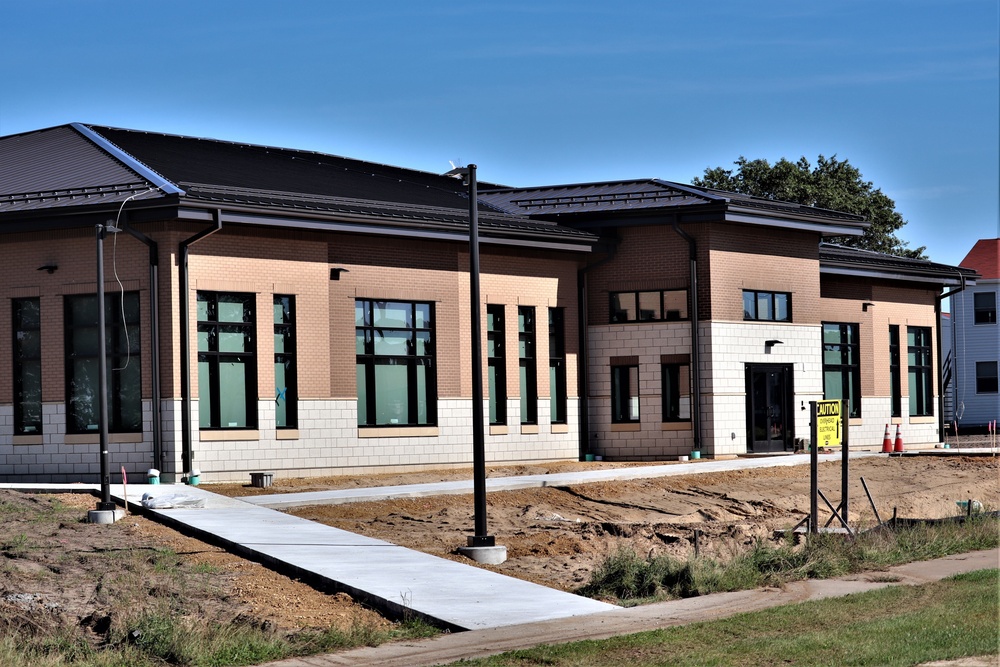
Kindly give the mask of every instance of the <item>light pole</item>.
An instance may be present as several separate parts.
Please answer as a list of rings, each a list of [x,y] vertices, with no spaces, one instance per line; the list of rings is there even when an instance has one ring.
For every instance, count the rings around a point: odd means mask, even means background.
[[[506,561],[506,547],[496,547],[494,537],[488,534],[487,525],[485,463],[485,439],[484,432],[480,284],[477,190],[476,164],[471,164],[466,167],[456,167],[444,175],[461,176],[468,187],[469,210],[470,284],[471,333],[472,343],[472,405],[474,508],[474,535],[468,538],[466,548],[459,550],[477,562],[496,564]]]
[[[95,229],[97,265],[96,275],[97,281],[98,335],[98,410],[100,461],[101,499],[97,502],[96,510],[89,514],[90,523],[114,523],[116,505],[110,498],[110,483],[108,443],[107,394],[107,355],[103,244],[106,231],[116,232],[121,231],[111,225],[96,224]]]

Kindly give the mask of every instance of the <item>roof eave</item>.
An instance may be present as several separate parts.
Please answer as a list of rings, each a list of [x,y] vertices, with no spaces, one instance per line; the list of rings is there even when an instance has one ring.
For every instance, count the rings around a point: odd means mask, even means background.
[[[882,270],[869,267],[864,268],[826,265],[821,260],[820,273],[825,274],[912,282],[929,283],[944,286],[955,286],[963,284],[967,286],[974,286],[976,282],[974,277],[970,277],[958,272],[953,276],[946,275],[941,273],[919,272],[908,272],[889,268]]]

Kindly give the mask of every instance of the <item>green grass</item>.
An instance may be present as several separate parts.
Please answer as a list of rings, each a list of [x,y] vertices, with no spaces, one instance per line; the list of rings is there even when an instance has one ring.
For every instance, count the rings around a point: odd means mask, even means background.
[[[697,596],[717,592],[742,590],[765,586],[778,586],[786,582],[810,578],[827,578],[864,571],[879,570],[893,565],[941,557],[952,554],[994,548],[1000,545],[1000,520],[985,516],[961,523],[945,523],[921,525],[896,531],[882,530],[861,535],[854,541],[832,534],[812,535],[804,544],[795,546],[790,540],[777,543],[758,542],[725,561],[696,557],[683,562],[665,555],[648,559],[640,557],[631,548],[623,548],[608,558],[595,571],[590,582],[579,590],[580,594],[630,605],[666,599]]]
[[[955,659],[970,656],[994,656],[998,654],[998,590],[1000,586],[1000,569],[969,573],[918,587],[899,586],[838,598],[803,603],[735,616],[727,619],[595,641],[588,641],[512,652],[481,660],[461,661],[462,667],[496,667],[544,665],[553,667],[612,666],[646,667],[656,665],[721,665],[743,667],[774,665],[837,665],[876,666],[915,665],[929,661]]]

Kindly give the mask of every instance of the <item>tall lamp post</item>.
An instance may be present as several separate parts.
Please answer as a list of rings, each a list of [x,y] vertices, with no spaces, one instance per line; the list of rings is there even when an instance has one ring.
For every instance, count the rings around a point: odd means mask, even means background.
[[[106,314],[104,280],[104,260],[103,245],[106,232],[116,232],[121,231],[112,225],[95,225],[97,267],[98,351],[98,393],[101,499],[97,502],[96,509],[87,514],[90,523],[114,523],[116,505],[110,498],[110,482],[108,442],[107,385]]]
[[[466,167],[458,167],[446,172],[446,176],[461,176],[468,187],[469,210],[470,284],[471,333],[472,343],[472,404],[473,448],[474,516],[474,535],[468,537],[467,546],[458,550],[479,563],[499,564],[506,560],[506,548],[496,546],[494,537],[488,534],[487,525],[485,463],[485,439],[484,432],[480,285],[477,190],[476,164],[471,164]]]

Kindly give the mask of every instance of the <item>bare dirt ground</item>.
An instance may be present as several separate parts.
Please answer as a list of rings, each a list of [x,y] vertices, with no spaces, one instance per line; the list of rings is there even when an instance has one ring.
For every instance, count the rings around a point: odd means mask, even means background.
[[[240,620],[291,632],[307,628],[346,627],[355,622],[388,623],[344,595],[330,595],[134,514],[108,527],[86,523],[86,511],[95,507],[95,498],[82,494],[34,495],[0,489],[0,633],[13,626],[41,631],[68,622],[97,637],[124,606],[166,601],[173,613],[209,621]],[[490,569],[566,590],[578,589],[605,557],[627,544],[643,555],[692,553],[694,530],[700,530],[702,554],[725,557],[741,546],[796,524],[808,510],[809,466],[799,466],[491,493],[488,498],[489,532],[508,548],[508,562]],[[884,519],[896,508],[900,517],[936,518],[958,514],[957,500],[976,499],[989,509],[1000,508],[1000,457],[875,457],[851,462],[851,522],[873,522],[871,509],[858,480],[864,476]],[[470,564],[455,552],[473,530],[472,495],[309,507],[295,511],[300,516]],[[235,495],[413,483],[470,477],[468,469],[347,478],[276,479],[272,487],[262,490],[239,484],[205,486],[210,491]],[[624,465],[611,463],[562,463],[490,469],[489,475],[533,474]],[[840,457],[824,454],[820,467],[820,487],[835,504],[840,498]]]

